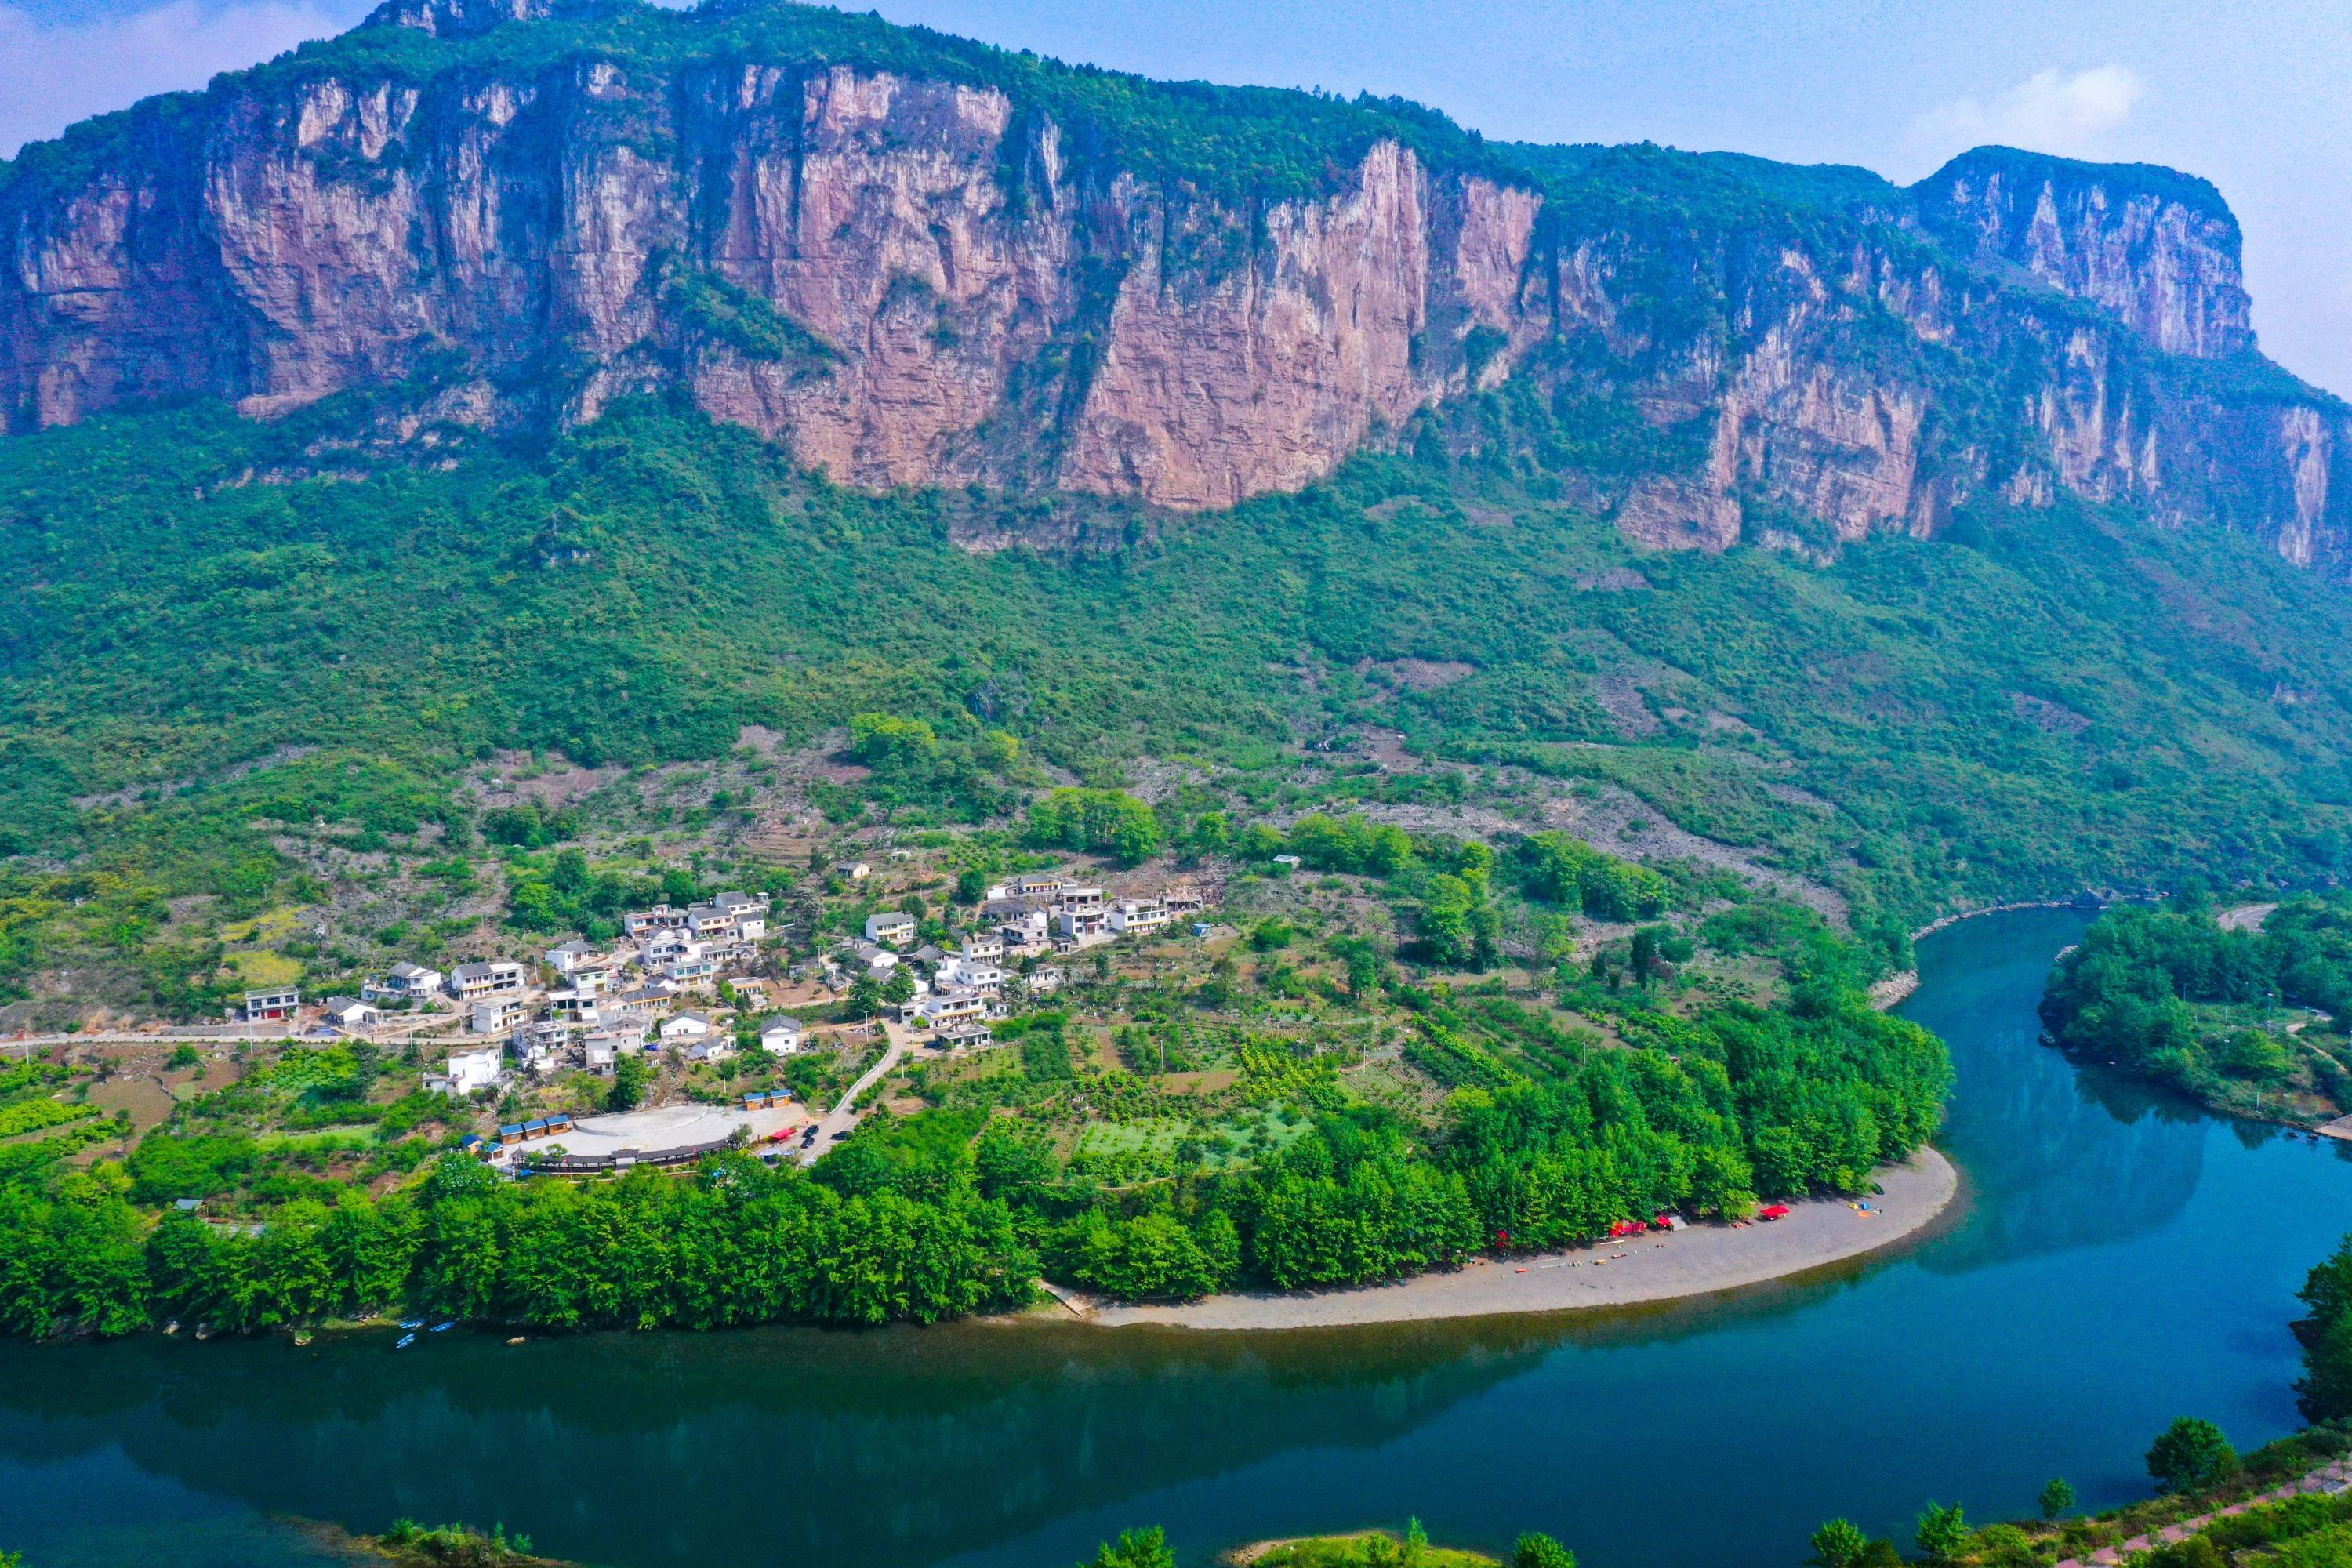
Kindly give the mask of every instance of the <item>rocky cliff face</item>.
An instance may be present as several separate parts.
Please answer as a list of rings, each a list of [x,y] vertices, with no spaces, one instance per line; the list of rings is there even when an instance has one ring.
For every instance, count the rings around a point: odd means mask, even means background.
[[[2341,408],[2254,356],[2233,224],[2209,188],[2161,171],[2103,170],[1990,151],[1835,213],[1563,199],[1540,174],[1431,161],[1394,138],[1371,138],[1305,193],[1266,202],[1209,195],[974,74],[708,49],[498,48],[562,25],[541,0],[391,0],[370,24],[415,46],[249,74],[26,155],[0,182],[0,416],[15,431],[72,421],[136,398],[209,395],[264,417],[352,388],[410,387],[402,425],[591,419],[620,395],[677,391],[852,483],[1051,487],[1197,510],[1303,485],[1453,399],[1516,382],[1552,400],[1628,399],[1655,426],[1701,432],[1699,462],[1599,484],[1594,496],[1646,543],[1718,550],[1743,537],[1822,548],[1885,527],[1930,533],[1973,496],[2042,505],[2063,492],[2258,529],[2297,562],[2344,569],[2352,430]]]
[[[2107,169],[1996,149],[1980,149],[1953,161],[1916,190],[1925,223],[1980,260],[2013,268],[2042,284],[2102,307],[2164,352],[2215,359],[2253,348],[2249,300],[2242,284],[2239,227],[2217,192],[2202,182],[2157,168]]]

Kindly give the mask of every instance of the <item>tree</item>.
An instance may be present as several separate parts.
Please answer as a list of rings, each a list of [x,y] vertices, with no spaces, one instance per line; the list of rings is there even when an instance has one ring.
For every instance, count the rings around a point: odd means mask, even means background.
[[[2352,1415],[2352,1314],[2346,1314],[2327,1322],[2304,1349],[2305,1374],[2296,1384],[2300,1407],[2308,1420],[2319,1421]]]
[[[1169,1546],[1162,1527],[1154,1526],[1148,1529],[1131,1529],[1122,1532],[1116,1542],[1102,1542],[1090,1563],[1080,1564],[1078,1568],[1176,1568],[1175,1555]]]
[[[2069,1481],[2062,1477],[2053,1478],[2045,1484],[2039,1495],[2040,1510],[2043,1519],[2055,1520],[2074,1510],[2077,1503],[2076,1492]]]
[[[869,1016],[882,1010],[885,1001],[882,984],[868,973],[861,973],[853,983],[847,996],[845,1010],[849,1016],[856,1017]]]
[[[2352,1237],[2347,1237],[2331,1257],[2312,1268],[2297,1295],[2311,1310],[2313,1319],[2323,1326],[2352,1314]]]
[[[1915,1539],[1919,1548],[1933,1561],[1945,1563],[1967,1550],[1972,1533],[1967,1523],[1962,1507],[1957,1504],[1947,1507],[1930,1501],[1918,1517]]]
[[[2229,1568],[2229,1559],[2207,1534],[2195,1534],[2166,1546],[2160,1546],[2139,1561],[2147,1568]],[[2341,1561],[2338,1557],[2327,1561]]]
[[[927,722],[878,713],[855,714],[850,721],[851,753],[877,773],[901,776],[926,769],[937,759],[940,746],[935,731]]]
[[[632,1110],[642,1104],[651,1085],[654,1076],[642,1053],[634,1051],[616,1055],[613,1082],[608,1103],[615,1110]]]
[[[2162,1492],[2174,1493],[2200,1490],[2218,1484],[2237,1470],[2239,1458],[2219,1427],[2209,1420],[2183,1415],[2176,1418],[2147,1452],[2147,1469]]]
[[[1661,962],[1660,931],[1656,927],[1643,927],[1636,930],[1632,939],[1630,966],[1635,984],[1644,986],[1654,976]]]
[[[1129,865],[1156,854],[1160,837],[1157,817],[1148,805],[1118,790],[1058,788],[1033,805],[1023,835],[1029,844],[1111,854]]]
[[[1826,1521],[1810,1537],[1813,1553],[1807,1561],[1817,1568],[1854,1568],[1870,1544],[1870,1539],[1863,1530],[1850,1521],[1842,1517]]]
[[[1511,1559],[1511,1568],[1577,1568],[1577,1560],[1573,1552],[1549,1535],[1528,1531],[1520,1535],[1515,1542]]]

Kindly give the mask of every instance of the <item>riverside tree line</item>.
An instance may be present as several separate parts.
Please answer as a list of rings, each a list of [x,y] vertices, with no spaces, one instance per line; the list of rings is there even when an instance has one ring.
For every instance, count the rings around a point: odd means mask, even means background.
[[[1452,1266],[1481,1249],[1561,1246],[1661,1210],[1737,1215],[1763,1198],[1864,1188],[1874,1165],[1909,1155],[1937,1127],[1950,1073],[1939,1041],[1843,992],[1787,1013],[1733,1007],[1699,1020],[1654,1020],[1647,1044],[1596,1051],[1548,1083],[1457,1091],[1433,1133],[1362,1105],[1327,1110],[1292,1147],[1255,1167],[1111,1191],[1088,1182],[1003,1124],[948,1138],[941,1112],[869,1124],[812,1172],[770,1169],[747,1154],[717,1155],[685,1180],[642,1170],[613,1180],[507,1182],[470,1157],[446,1153],[415,1183],[378,1198],[358,1188],[285,1203],[260,1226],[215,1224],[178,1211],[153,1219],[119,1166],[24,1172],[0,1189],[0,1328],[16,1334],[122,1333],[170,1320],[239,1331],[398,1310],[546,1328],[931,1321],[1019,1305],[1040,1271],[1128,1297],[1187,1297],[1244,1282],[1289,1289],[1357,1284]]]
[[[2300,1037],[2280,1031],[2287,1009],[2310,1006],[2341,1021],[2352,1008],[2352,899],[2333,894],[2294,896],[2270,911],[2259,931],[2222,929],[2209,900],[2194,894],[2162,908],[2123,906],[2106,910],[2053,968],[2040,1011],[2052,1038],[2066,1049],[2110,1060],[2228,1109],[2277,1110],[2282,1094],[2305,1094],[2341,1107],[2352,1092],[2337,1056],[2344,1045],[2340,1024],[2307,1017]]]

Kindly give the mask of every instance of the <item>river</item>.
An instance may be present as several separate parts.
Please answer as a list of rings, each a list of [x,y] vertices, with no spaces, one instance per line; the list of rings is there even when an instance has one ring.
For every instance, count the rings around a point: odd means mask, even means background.
[[[1965,922],[1922,942],[1920,989],[1902,1009],[1951,1043],[1959,1079],[1943,1145],[1965,1171],[1964,1209],[1890,1253],[1734,1297],[1612,1313],[1234,1336],[1028,1323],[848,1333],[790,1331],[541,1340],[516,1349],[460,1331],[393,1356],[384,1339],[0,1346],[0,1548],[25,1551],[29,1568],[276,1568],[326,1561],[280,1515],[376,1530],[400,1515],[525,1530],[541,1551],[623,1568],[781,1563],[1066,1568],[1123,1525],[1164,1523],[1189,1565],[1237,1541],[1421,1518],[1434,1540],[1499,1547],[1525,1528],[1555,1533],[1594,1568],[1796,1568],[1813,1524],[1838,1512],[1905,1540],[1923,1502],[1960,1500],[1977,1519],[2029,1511],[2044,1479],[2065,1474],[2093,1508],[2145,1495],[2139,1455],[2175,1414],[2210,1415],[2247,1447],[2293,1428],[2293,1289],[2352,1223],[2352,1165],[2340,1150],[2221,1120],[2038,1047],[2033,1006],[2050,960],[2085,923],[2074,911],[2022,910]]]

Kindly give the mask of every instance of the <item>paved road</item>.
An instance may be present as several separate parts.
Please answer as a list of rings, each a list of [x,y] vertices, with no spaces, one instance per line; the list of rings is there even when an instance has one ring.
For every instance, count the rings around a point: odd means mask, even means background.
[[[16,1051],[27,1061],[34,1052],[58,1046],[99,1044],[207,1044],[215,1045],[296,1043],[299,1037],[282,1029],[273,1032],[180,1029],[150,1033],[136,1031],[91,1031],[0,1038],[0,1055]]]
[[[888,1043],[882,1058],[857,1079],[828,1112],[817,1121],[817,1137],[798,1155],[801,1164],[811,1164],[832,1146],[836,1138],[855,1127],[858,1120],[857,1108],[860,1099],[898,1064],[919,1048],[919,1041],[903,1025],[887,1020],[878,1020]]]

